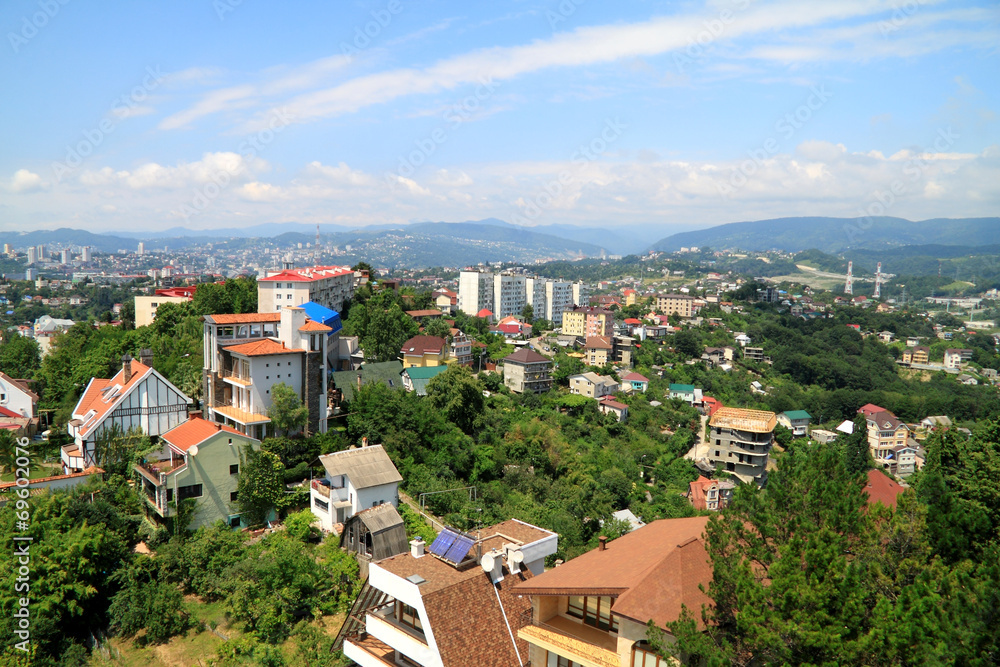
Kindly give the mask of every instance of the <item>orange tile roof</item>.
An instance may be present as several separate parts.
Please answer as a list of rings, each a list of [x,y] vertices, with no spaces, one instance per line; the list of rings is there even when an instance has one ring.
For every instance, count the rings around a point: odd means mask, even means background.
[[[249,438],[231,426],[214,422],[198,417],[190,417],[184,422],[163,434],[161,438],[180,450],[186,452],[193,446],[198,445],[219,432],[225,432]]]
[[[244,356],[259,356],[283,354],[302,353],[306,351],[302,349],[292,348],[285,347],[284,343],[278,342],[268,338],[233,346],[225,348],[227,352]]]
[[[205,316],[206,321],[216,324],[232,324],[255,323],[280,322],[280,311],[273,313],[256,313],[234,314],[214,314]]]
[[[594,549],[517,587],[516,592],[527,595],[595,595],[616,597],[611,611],[641,623],[652,620],[661,628],[679,617],[683,603],[699,617],[702,604],[711,605],[711,599],[699,589],[699,584],[709,585],[713,574],[703,539],[708,517],[687,518],[658,520],[608,543],[605,550]]]
[[[73,412],[73,416],[85,419],[86,414],[92,410],[96,413],[95,417],[85,421],[81,434],[85,436],[136,386],[152,371],[152,367],[147,366],[136,360],[131,360],[131,376],[128,383],[124,383],[124,369],[120,369],[111,380],[93,377]],[[121,389],[115,395],[113,399],[106,400],[104,390],[115,385],[120,385]]]
[[[698,479],[689,483],[689,497],[693,507],[700,510],[708,510],[705,488],[716,483],[712,480],[707,478],[700,474]]]
[[[329,332],[333,331],[332,327],[320,323],[313,320],[309,320],[297,330],[304,332]]]
[[[896,482],[881,472],[873,469],[868,471],[867,476],[867,482],[864,489],[868,497],[868,504],[882,503],[888,508],[894,509],[897,504],[897,498],[905,489]]]

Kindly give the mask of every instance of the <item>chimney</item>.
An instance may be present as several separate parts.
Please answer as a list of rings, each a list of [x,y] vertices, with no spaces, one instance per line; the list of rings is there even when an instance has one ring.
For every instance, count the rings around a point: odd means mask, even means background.
[[[148,348],[141,349],[139,355],[140,361],[144,366],[152,367],[153,359],[153,351]]]
[[[130,380],[132,375],[132,366],[131,368],[132,357],[126,353],[122,358],[123,376],[123,384],[127,384]]]
[[[414,558],[420,558],[424,556],[425,543],[423,539],[418,537],[409,542],[411,549],[411,556]]]
[[[598,551],[602,551],[606,550],[607,540],[608,538],[605,536],[600,536],[599,538],[599,542]]]

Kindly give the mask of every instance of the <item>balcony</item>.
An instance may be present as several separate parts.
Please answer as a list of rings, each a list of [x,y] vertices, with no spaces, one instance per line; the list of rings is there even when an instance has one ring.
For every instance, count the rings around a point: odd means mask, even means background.
[[[243,387],[249,387],[253,384],[253,380],[248,374],[244,374],[230,369],[225,369],[220,372],[220,377],[225,381]]]
[[[311,483],[311,488],[316,491],[320,495],[329,498],[331,494],[330,487],[320,481],[322,480],[316,480],[314,479]]]
[[[560,616],[555,616],[547,621],[528,625],[518,630],[518,638],[576,662],[603,667],[620,667],[617,651],[617,636],[570,620]]]
[[[211,408],[214,412],[241,424],[248,425],[270,423],[270,418],[265,414],[255,413],[227,404],[218,403]]]
[[[161,485],[161,475],[165,475],[169,474],[185,465],[183,459],[178,459],[172,462],[170,460],[150,461],[143,461],[135,466],[136,470],[146,478],[156,485]]]

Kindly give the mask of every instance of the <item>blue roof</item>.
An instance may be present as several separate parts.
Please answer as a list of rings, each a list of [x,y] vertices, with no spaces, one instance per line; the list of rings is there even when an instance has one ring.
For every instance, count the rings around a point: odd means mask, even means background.
[[[672,392],[687,393],[693,393],[695,389],[694,385],[686,384],[675,384],[671,383],[669,386],[669,390]]]
[[[313,320],[330,327],[333,329],[328,335],[332,335],[339,332],[342,328],[342,323],[340,315],[338,312],[315,302],[307,302],[300,306],[306,313],[309,319]]]

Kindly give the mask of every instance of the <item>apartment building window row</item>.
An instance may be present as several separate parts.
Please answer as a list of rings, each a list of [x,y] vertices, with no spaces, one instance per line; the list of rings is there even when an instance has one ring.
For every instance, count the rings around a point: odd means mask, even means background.
[[[578,596],[568,596],[567,615],[581,619],[583,623],[600,629],[618,632],[618,620],[611,612],[612,598],[608,597]]]

